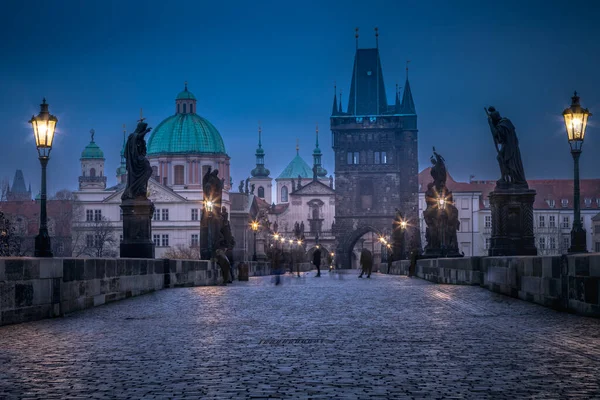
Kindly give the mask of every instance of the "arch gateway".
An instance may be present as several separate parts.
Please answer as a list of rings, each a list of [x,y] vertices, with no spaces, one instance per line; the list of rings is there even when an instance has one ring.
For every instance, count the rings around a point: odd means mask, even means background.
[[[357,48],[355,58],[347,108],[345,113],[335,92],[330,123],[332,134],[332,145],[335,156],[335,224],[334,233],[337,244],[336,255],[338,267],[350,269],[352,249],[357,240],[368,231],[391,234],[396,208],[401,211],[410,224],[405,241],[420,246],[418,210],[418,142],[417,116],[408,78],[408,67],[402,97],[397,89],[394,104],[388,104],[387,100],[378,48],[362,49]]]

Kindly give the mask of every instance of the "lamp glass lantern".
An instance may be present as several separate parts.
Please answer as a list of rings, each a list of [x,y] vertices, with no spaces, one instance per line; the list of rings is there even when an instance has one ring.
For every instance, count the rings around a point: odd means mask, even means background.
[[[214,203],[210,200],[206,200],[204,204],[205,204],[205,210],[210,213],[213,211]]]
[[[576,92],[574,92],[574,96],[572,98],[572,102],[571,106],[563,111],[563,116],[566,128],[571,151],[580,151],[584,141],[586,129],[587,127],[588,117],[592,115],[587,108],[582,108],[579,101],[580,99]]]
[[[50,151],[51,151],[54,138],[56,125],[58,120],[56,116],[50,114],[48,110],[48,105],[45,98],[40,106],[40,112],[37,116],[33,116],[29,122],[32,124],[37,149],[40,157],[49,157]]]

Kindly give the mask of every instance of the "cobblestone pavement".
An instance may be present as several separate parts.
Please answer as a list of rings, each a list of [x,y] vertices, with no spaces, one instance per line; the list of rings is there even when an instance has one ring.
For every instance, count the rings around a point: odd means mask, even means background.
[[[272,277],[255,278],[226,287],[171,289],[76,313],[67,317],[0,328],[0,398],[68,399],[73,398],[200,398],[204,399],[259,398],[370,399],[435,398],[509,399],[600,398],[600,320],[559,313],[536,305],[492,293],[478,287],[435,285],[422,280],[376,274],[370,279],[357,279],[355,274],[326,274],[316,279],[312,271],[301,278],[286,277],[282,285],[274,287]]]

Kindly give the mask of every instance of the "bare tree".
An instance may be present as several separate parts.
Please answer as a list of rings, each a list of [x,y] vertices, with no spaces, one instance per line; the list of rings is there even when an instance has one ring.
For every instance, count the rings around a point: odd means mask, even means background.
[[[13,256],[23,256],[21,247],[21,243],[23,238],[19,237],[15,231],[14,227],[9,218],[4,215],[4,213],[0,212],[0,256],[4,257]]]
[[[62,189],[58,191],[57,191],[51,199],[52,200],[65,200],[76,201],[77,199],[77,195],[76,197],[75,193],[68,189]]]
[[[196,260],[200,259],[200,252],[198,246],[191,246],[179,245],[175,247],[171,247],[164,253],[163,257],[166,258],[173,259]]]
[[[7,196],[10,188],[9,179],[5,177],[1,179],[0,180],[0,201],[8,201]]]
[[[98,219],[80,224],[74,229],[73,236],[73,256],[78,257],[86,255],[92,257],[114,257],[117,255],[116,248],[118,244],[118,239],[115,234],[115,230],[110,220],[103,216]]]

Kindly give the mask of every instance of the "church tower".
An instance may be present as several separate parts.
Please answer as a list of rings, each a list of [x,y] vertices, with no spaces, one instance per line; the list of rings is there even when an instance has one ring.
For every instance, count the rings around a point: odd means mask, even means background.
[[[104,174],[104,164],[105,160],[103,152],[95,142],[94,139],[95,131],[90,129],[91,141],[82,152],[80,158],[82,174],[79,178],[79,190],[102,190],[106,189],[106,177]]]
[[[313,174],[314,174],[316,170],[316,180],[322,180],[327,181],[327,171],[322,166],[322,152],[319,147],[319,130],[317,124],[316,129],[316,143],[315,148],[313,151]],[[313,180],[315,177],[313,176]]]
[[[418,200],[418,143],[417,116],[408,79],[408,68],[402,103],[398,98],[395,105],[388,105],[378,46],[366,49],[358,48],[358,29],[356,35],[357,42],[347,112],[338,107],[335,93],[330,121],[335,159],[336,206],[335,211],[335,232],[338,258],[344,268],[349,268],[352,249],[359,238],[367,232],[391,233],[396,207],[402,212],[412,226],[407,233],[407,243],[419,239]]]
[[[116,172],[117,184],[126,184],[127,180],[127,175],[125,155],[125,150],[127,137],[126,133],[125,124],[123,126],[123,143],[122,148],[120,154],[120,165],[117,169]]]
[[[269,177],[270,171],[264,167],[265,161],[264,162],[265,153],[262,147],[262,130],[259,124],[258,133],[258,147],[255,154],[256,158],[256,167],[251,172],[251,176],[249,183],[255,185],[255,195],[264,200],[270,205],[272,202],[272,178]]]

